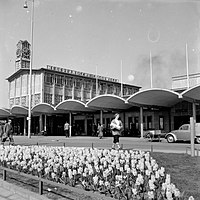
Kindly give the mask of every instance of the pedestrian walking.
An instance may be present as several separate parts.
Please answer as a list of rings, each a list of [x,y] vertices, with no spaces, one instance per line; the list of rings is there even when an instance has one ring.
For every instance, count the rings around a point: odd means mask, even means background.
[[[2,139],[4,131],[4,124],[0,122],[0,139],[2,142]]]
[[[103,137],[103,125],[100,123],[98,123],[98,132],[97,130],[99,139],[102,139]]]
[[[110,126],[112,133],[113,139],[113,143],[112,148],[116,149],[120,149],[119,138],[121,134],[122,128],[123,130],[123,125],[121,120],[119,118],[119,113],[117,113],[114,115],[115,117],[111,122]]]
[[[13,128],[11,122],[12,122],[10,118],[8,121],[4,126],[4,131],[2,139],[2,144],[4,144],[5,143],[8,138],[9,140],[9,145],[14,145],[13,130]]]
[[[64,132],[66,137],[69,137],[69,124],[66,120],[66,123],[64,125]]]

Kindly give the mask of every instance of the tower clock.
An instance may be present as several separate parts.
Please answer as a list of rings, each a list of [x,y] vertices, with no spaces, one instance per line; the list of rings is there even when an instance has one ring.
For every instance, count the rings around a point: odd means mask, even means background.
[[[31,54],[30,50],[30,46],[29,42],[25,40],[25,41],[20,40],[17,44],[16,57],[15,67],[16,71],[22,68],[30,68],[30,58]]]

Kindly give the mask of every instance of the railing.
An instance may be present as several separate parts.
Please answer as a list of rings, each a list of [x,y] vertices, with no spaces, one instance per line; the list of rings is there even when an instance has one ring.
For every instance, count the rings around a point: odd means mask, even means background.
[[[92,199],[110,200],[113,200],[113,198],[105,196],[99,193],[91,191],[86,191],[86,190],[75,187],[74,187],[60,183],[54,182],[47,179],[45,179],[41,177],[39,177],[32,175],[17,171],[6,167],[0,166],[0,169],[3,170],[3,181],[6,181],[7,176],[7,172],[9,172],[26,177],[27,178],[32,179],[38,181],[39,193],[41,196],[43,193],[44,188],[43,185],[45,183],[51,185],[55,187],[59,187],[63,189],[66,189],[71,190],[78,193],[87,195],[88,196],[92,197]]]

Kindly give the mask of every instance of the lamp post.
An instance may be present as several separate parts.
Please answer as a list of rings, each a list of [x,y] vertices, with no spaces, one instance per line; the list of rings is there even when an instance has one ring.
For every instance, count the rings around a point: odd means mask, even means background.
[[[31,37],[30,35],[31,43],[31,50],[30,59],[29,76],[29,95],[28,112],[28,119],[27,117],[28,123],[28,138],[31,138],[31,114],[32,100],[31,95],[32,97],[32,71],[33,55],[33,37],[34,21],[34,0],[31,0],[32,4],[31,15]],[[27,9],[28,7],[27,0],[25,0],[24,4],[24,8]]]

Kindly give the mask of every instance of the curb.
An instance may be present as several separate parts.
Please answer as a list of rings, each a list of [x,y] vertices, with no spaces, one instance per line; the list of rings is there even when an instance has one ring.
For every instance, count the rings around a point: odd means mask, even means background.
[[[19,187],[15,185],[2,180],[1,178],[0,180],[0,188],[2,188],[8,191],[9,195],[10,196],[14,195],[13,196],[17,195],[18,197],[22,197],[19,199],[34,200],[49,200],[49,198],[47,198],[47,197],[43,195],[43,196],[36,193],[30,191],[21,187]]]

